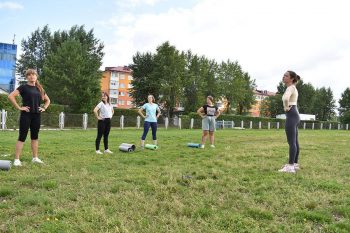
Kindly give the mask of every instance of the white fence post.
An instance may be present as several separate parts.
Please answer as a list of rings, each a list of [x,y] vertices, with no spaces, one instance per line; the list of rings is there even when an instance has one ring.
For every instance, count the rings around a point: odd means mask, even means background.
[[[7,112],[3,109],[2,108],[0,120],[1,120],[1,129],[4,130],[6,129],[6,124]]]
[[[231,121],[231,127],[233,130],[234,126],[234,121]]]
[[[323,123],[321,123],[320,128],[322,131],[323,127]]]
[[[195,119],[191,118],[190,125],[190,129],[193,129],[194,124],[194,120]]]
[[[167,116],[165,119],[165,128],[168,129],[169,122],[169,118]]]
[[[88,121],[88,115],[89,114],[85,113],[83,115],[83,129],[86,130],[87,129]]]
[[[339,131],[341,127],[340,126],[342,125],[338,124],[338,129]]]
[[[312,123],[312,130],[314,130],[314,125],[316,124]]]
[[[244,121],[242,119],[241,124],[241,128],[244,128]]]
[[[259,129],[263,128],[262,127],[261,121],[259,121]]]
[[[124,115],[121,115],[120,120],[120,127],[123,131],[124,127]]]
[[[304,121],[303,126],[304,131],[306,128],[306,123]]]
[[[180,128],[181,130],[182,125],[182,121],[180,116],[178,119],[179,130]]]
[[[140,129],[141,121],[141,117],[139,116],[137,116],[137,129]]]
[[[277,122],[277,124],[276,128],[279,129],[280,125],[280,122]]]
[[[59,127],[62,131],[64,128],[65,115],[64,112],[61,112],[59,115]]]
[[[225,127],[225,123],[224,125],[225,121],[223,119],[222,121],[222,129],[226,128]]]
[[[332,128],[332,124],[330,122],[329,126],[329,130],[333,129]]]
[[[250,121],[250,129],[252,129],[253,125],[252,121]]]
[[[346,130],[348,130],[348,126],[350,125],[346,124]]]
[[[270,129],[270,122],[268,122],[268,129]]]

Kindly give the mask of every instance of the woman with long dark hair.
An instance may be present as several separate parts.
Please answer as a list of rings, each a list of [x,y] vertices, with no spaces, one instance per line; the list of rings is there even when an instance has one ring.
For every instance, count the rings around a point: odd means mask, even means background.
[[[298,160],[299,158],[299,152],[298,131],[298,127],[300,120],[300,118],[297,106],[298,96],[298,91],[296,87],[297,82],[300,80],[300,76],[293,71],[286,71],[283,77],[283,83],[288,87],[282,97],[284,109],[286,113],[286,121],[285,128],[287,139],[289,146],[289,162],[282,167],[283,168],[278,171],[282,172],[295,173],[299,168]]]
[[[42,164],[44,162],[38,158],[38,136],[40,128],[41,122],[41,112],[43,112],[47,109],[50,104],[50,100],[48,96],[45,92],[43,88],[38,80],[38,76],[36,70],[32,69],[28,69],[25,74],[26,80],[27,78],[27,83],[18,87],[17,89],[10,93],[8,97],[11,102],[15,107],[17,109],[21,111],[19,123],[19,135],[18,140],[16,144],[14,166],[22,166],[20,159],[20,155],[29,130],[30,129],[31,139],[32,157],[33,155],[32,162],[34,163],[38,163]],[[19,95],[22,97],[22,106],[19,106],[15,97]],[[41,102],[45,102],[43,106],[41,106]]]
[[[96,140],[95,141],[96,153],[99,154],[103,154],[99,149],[102,136],[103,136],[104,140],[104,153],[108,153],[110,154],[114,153],[110,150],[109,151],[108,142],[108,137],[110,132],[111,126],[111,119],[114,113],[113,107],[110,103],[110,99],[108,94],[105,92],[103,92],[101,98],[101,102],[95,107],[93,111],[98,121],[97,134]]]

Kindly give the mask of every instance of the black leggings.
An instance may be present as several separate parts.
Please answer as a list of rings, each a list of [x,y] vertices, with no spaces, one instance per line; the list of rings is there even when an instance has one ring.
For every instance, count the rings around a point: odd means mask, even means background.
[[[297,108],[294,104],[286,114],[286,122],[285,129],[289,146],[289,164],[291,164],[298,163],[299,153],[298,132],[298,127],[300,120],[299,113]]]
[[[25,142],[28,132],[29,128],[30,129],[31,135],[31,140],[37,140],[40,128],[41,120],[41,115],[40,113],[36,113],[24,112],[22,111],[20,115],[19,126],[19,134],[18,141]]]
[[[111,122],[110,118],[106,118],[102,120],[98,120],[98,124],[97,137],[95,142],[96,148],[96,150],[99,150],[100,144],[100,142],[103,135],[104,138],[104,147],[106,151],[108,148],[108,137],[110,132],[111,126]]]

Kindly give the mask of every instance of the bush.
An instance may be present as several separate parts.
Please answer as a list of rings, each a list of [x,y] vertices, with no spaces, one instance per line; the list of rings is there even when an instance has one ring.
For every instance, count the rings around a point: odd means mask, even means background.
[[[52,104],[51,103],[46,111],[47,113],[54,114],[58,114],[62,112],[69,112],[68,108],[70,108],[66,105]]]
[[[8,95],[4,94],[0,94],[0,110],[5,109],[7,111],[16,110],[16,109],[10,101],[9,102]],[[19,95],[18,97],[16,97],[17,102],[20,106],[21,104],[21,99]]]
[[[350,110],[346,112],[345,112],[341,118],[341,122],[344,124],[350,124]]]

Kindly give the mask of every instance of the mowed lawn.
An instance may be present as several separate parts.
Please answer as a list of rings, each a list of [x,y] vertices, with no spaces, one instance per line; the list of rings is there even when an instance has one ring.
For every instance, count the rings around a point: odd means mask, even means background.
[[[201,130],[159,130],[158,135],[160,148],[156,151],[139,149],[139,141],[142,131],[134,129],[112,129],[110,137],[110,149],[115,153],[111,155],[95,155],[94,143],[96,130],[40,131],[40,156],[46,165],[31,164],[30,139],[26,142],[22,159],[23,167],[17,168],[13,167],[9,172],[0,171],[0,232],[350,232],[350,131],[306,130],[299,130],[301,152],[300,157],[301,170],[296,174],[288,174],[276,172],[287,160],[287,145],[284,130],[221,130],[216,132],[216,148],[195,149],[186,147],[187,142],[200,142]],[[14,146],[19,131],[0,132],[0,159],[14,159]],[[118,147],[122,142],[135,143],[137,147],[136,153],[127,153],[119,152]],[[152,143],[150,132],[146,141]]]

